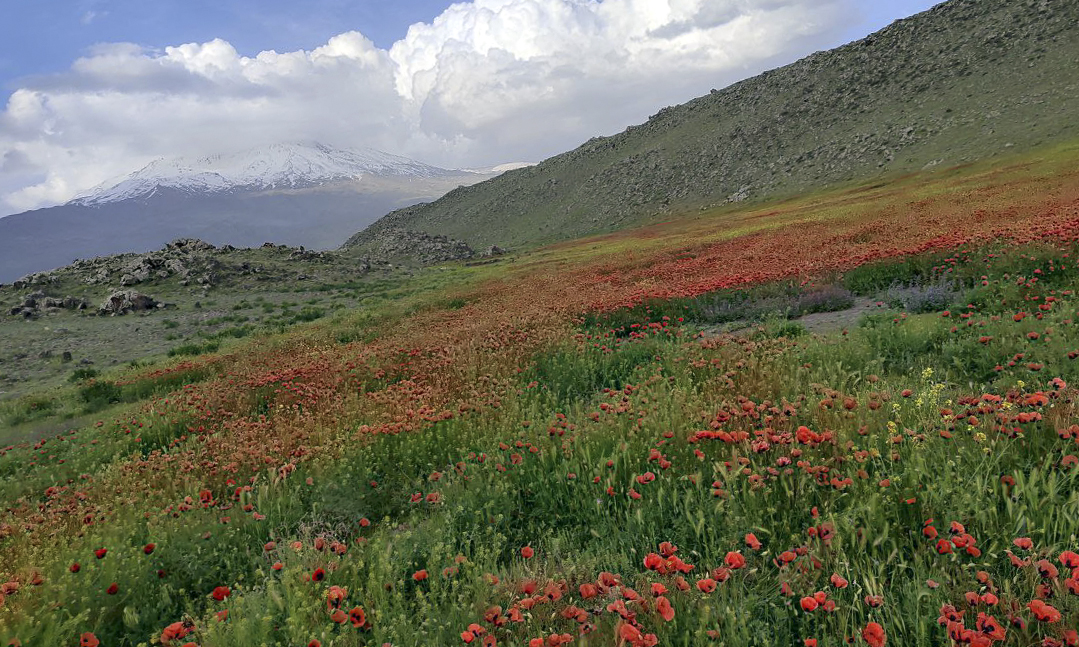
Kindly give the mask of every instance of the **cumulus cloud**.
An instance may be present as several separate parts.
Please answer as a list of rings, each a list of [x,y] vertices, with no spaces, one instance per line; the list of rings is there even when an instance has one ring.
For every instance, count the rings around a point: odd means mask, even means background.
[[[0,118],[0,214],[60,203],[110,177],[127,173],[159,157],[226,152],[280,141],[319,140],[342,146],[368,146],[450,167],[482,166],[517,160],[538,160],[572,147],[596,134],[611,134],[642,120],[662,106],[675,104],[834,42],[857,9],[854,0],[476,0],[452,5],[430,23],[416,24],[387,51],[358,32],[342,33],[315,50],[244,56],[222,39],[155,50],[124,42],[97,46],[61,74],[27,80],[10,96]]]

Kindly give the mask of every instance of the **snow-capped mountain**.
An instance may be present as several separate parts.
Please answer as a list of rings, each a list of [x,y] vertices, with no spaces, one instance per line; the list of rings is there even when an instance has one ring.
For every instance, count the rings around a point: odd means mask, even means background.
[[[129,175],[108,181],[76,197],[69,204],[92,206],[150,197],[164,188],[192,195],[201,195],[281,189],[297,189],[321,186],[337,182],[358,180],[368,177],[399,178],[437,178],[455,174],[450,171],[373,149],[340,149],[318,143],[283,143],[227,154],[217,154],[194,159],[184,158],[160,159]]]
[[[25,274],[66,265],[74,259],[155,249],[176,238],[199,238],[218,245],[253,246],[269,242],[326,249],[335,247],[388,212],[440,197],[449,191],[494,177],[498,172],[447,170],[371,149],[345,150],[321,144],[277,144],[241,152],[190,159],[158,160],[131,174],[103,184],[62,205],[0,218],[0,282],[7,282]]]

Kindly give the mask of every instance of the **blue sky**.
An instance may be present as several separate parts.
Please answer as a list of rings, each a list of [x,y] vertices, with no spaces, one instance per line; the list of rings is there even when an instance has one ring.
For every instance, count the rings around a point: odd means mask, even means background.
[[[450,168],[473,168],[520,161],[537,161],[574,147],[593,136],[614,134],[659,110],[815,52],[851,41],[934,5],[932,0],[474,0],[452,4],[446,0],[0,0],[0,216],[66,201],[100,183],[127,174],[156,159],[232,152],[282,141],[315,140],[342,147],[371,147]]]
[[[385,49],[404,36],[410,24],[431,21],[452,3],[444,0],[5,0],[0,22],[0,86],[11,91],[20,77],[64,70],[95,43],[130,42],[156,48],[191,42],[205,42],[217,37],[229,41],[242,54],[251,56],[263,50],[289,51],[315,48],[337,33],[358,30]],[[912,15],[934,5],[934,0],[861,0],[865,18],[853,22],[840,40],[861,37],[900,17]]]
[[[232,43],[242,54],[253,55],[265,49],[284,51],[315,48],[336,34],[354,29],[365,34],[381,47],[388,48],[415,22],[430,21],[452,3],[443,0],[53,0],[4,0],[0,23],[0,81],[7,90],[22,76],[62,71],[95,44],[106,42],[131,42],[157,48],[190,42],[204,42],[219,37]]]

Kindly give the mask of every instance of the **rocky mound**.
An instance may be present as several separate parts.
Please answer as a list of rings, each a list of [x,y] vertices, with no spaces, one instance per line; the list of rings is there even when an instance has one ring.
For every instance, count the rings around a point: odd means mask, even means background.
[[[394,260],[406,258],[422,264],[426,264],[469,259],[476,256],[476,252],[467,243],[444,236],[397,228],[386,228],[378,231],[370,241],[369,248],[373,256],[381,259]]]

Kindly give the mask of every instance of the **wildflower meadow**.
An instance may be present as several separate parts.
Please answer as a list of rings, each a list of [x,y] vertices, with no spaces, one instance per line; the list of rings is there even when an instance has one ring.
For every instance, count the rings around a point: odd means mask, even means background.
[[[520,253],[501,265],[433,267],[412,280],[454,272],[457,287],[362,307],[279,334],[238,340],[214,353],[96,376],[95,383],[139,393],[139,400],[106,408],[91,424],[0,450],[0,640],[9,646],[264,645],[323,647],[436,645],[595,646],[1079,645],[1079,176],[1075,146],[1012,160],[745,207],[727,207],[637,229]],[[857,300],[866,312],[829,330],[808,331],[793,304],[843,311]]]

